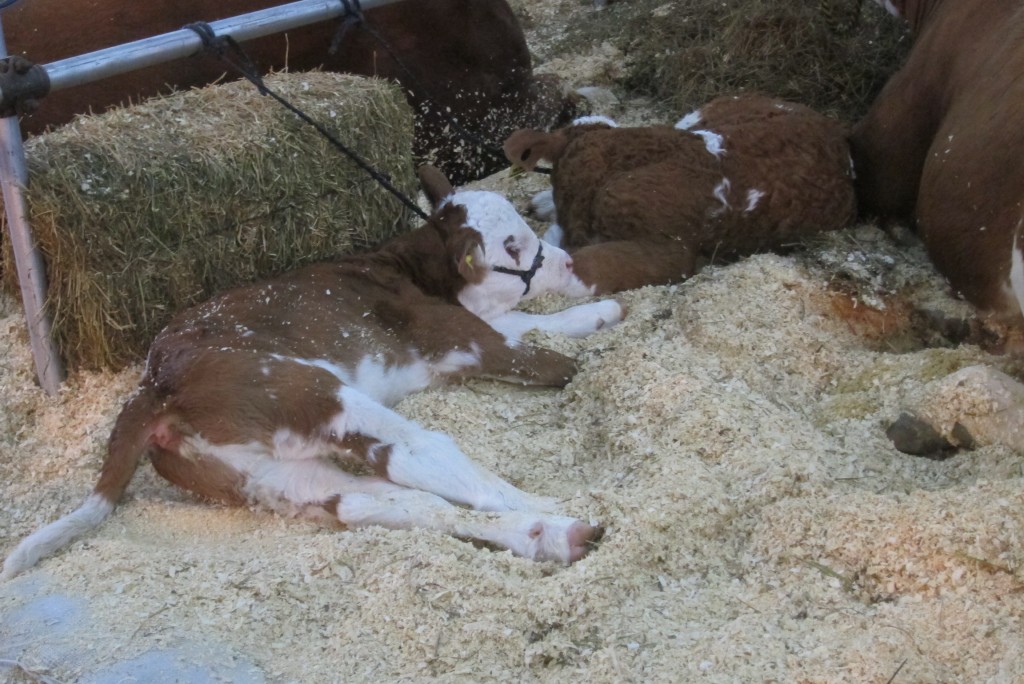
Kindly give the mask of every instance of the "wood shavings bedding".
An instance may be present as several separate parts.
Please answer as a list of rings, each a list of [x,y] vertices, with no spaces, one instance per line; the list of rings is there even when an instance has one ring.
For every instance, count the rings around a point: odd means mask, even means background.
[[[27,670],[64,682],[594,682],[1008,682],[1024,680],[1022,547],[1024,456],[1009,448],[989,445],[939,462],[896,453],[883,434],[887,424],[945,375],[980,362],[1021,377],[1019,364],[971,346],[909,346],[875,323],[903,323],[899,301],[961,317],[966,306],[950,297],[917,245],[895,244],[877,228],[866,226],[830,237],[790,256],[763,255],[707,270],[687,283],[623,293],[630,315],[622,325],[584,340],[538,336],[539,342],[579,358],[580,375],[560,393],[477,381],[416,394],[396,407],[404,416],[451,435],[469,455],[529,491],[560,498],[566,512],[608,526],[601,548],[571,567],[534,563],[429,532],[370,529],[342,533],[263,512],[212,506],[171,487],[144,464],[122,504],[100,529],[0,588],[0,663],[0,680],[33,681]],[[78,505],[94,483],[114,417],[141,372],[77,373],[53,400],[36,389],[20,306],[0,296],[0,548],[8,551],[22,536]],[[559,28],[588,9],[573,0],[516,0],[535,19],[531,34],[555,42]],[[612,74],[617,57],[598,45],[591,53],[551,65],[559,73]],[[512,179],[501,173],[480,184],[510,195],[521,205],[547,181],[539,176]],[[626,102],[613,113],[635,123],[653,118],[635,102]],[[568,303],[555,297],[531,302],[533,311],[555,311]],[[547,42],[534,49],[551,58]]]
[[[1022,457],[1004,447],[986,447],[940,463],[898,454],[884,438],[884,425],[942,369],[987,363],[1012,371],[1012,362],[968,346],[899,353],[874,350],[825,306],[821,249],[838,259],[849,245],[838,239],[814,252],[758,256],[707,271],[685,284],[623,293],[630,315],[622,325],[585,340],[539,339],[580,359],[581,372],[565,391],[522,389],[484,380],[430,391],[403,400],[397,410],[427,427],[450,433],[471,456],[530,491],[560,498],[567,513],[602,522],[609,530],[599,550],[571,567],[532,563],[430,532],[370,530],[339,532],[268,514],[198,503],[141,468],[123,505],[101,529],[0,588],[0,658],[40,668],[62,681],[153,680],[157,669],[190,673],[194,681],[580,681],[885,681],[903,664],[896,681],[1010,681],[1024,676],[1018,638],[1024,606]],[[28,350],[16,304],[3,302],[1,380],[5,393],[0,477],[0,544],[4,547],[79,503],[97,474],[110,424],[139,372],[75,375],[57,399],[47,399],[32,385]],[[55,599],[68,607],[46,626],[38,614]],[[557,310],[567,302],[543,297],[533,310]],[[922,262],[898,267],[928,272]]]

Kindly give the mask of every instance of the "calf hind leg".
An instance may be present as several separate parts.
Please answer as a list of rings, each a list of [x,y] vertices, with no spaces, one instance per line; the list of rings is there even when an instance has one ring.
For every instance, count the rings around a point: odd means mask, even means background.
[[[362,448],[362,454],[378,474],[399,485],[432,493],[452,502],[463,504],[482,511],[551,511],[554,507],[553,501],[524,492],[468,458],[447,435],[427,430],[351,388],[345,387],[340,391],[344,409],[334,433],[349,436],[357,434],[370,439],[344,440],[348,447]]]
[[[603,531],[570,517],[519,511],[484,513],[460,508],[433,494],[400,486],[376,477],[358,476],[345,472],[320,459],[284,460],[258,457],[248,469],[246,490],[252,499],[285,514],[294,514],[321,520],[328,514],[350,529],[376,525],[394,529],[430,529],[508,549],[517,555],[535,560],[550,560],[568,563],[582,558],[600,537]]]

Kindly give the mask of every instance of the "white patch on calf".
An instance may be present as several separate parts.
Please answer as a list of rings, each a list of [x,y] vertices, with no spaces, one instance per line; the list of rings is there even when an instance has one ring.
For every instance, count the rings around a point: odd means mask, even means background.
[[[460,372],[464,369],[475,366],[480,365],[481,359],[480,347],[475,343],[471,343],[471,351],[455,350],[449,351],[438,361],[430,365],[431,372],[437,375],[445,376]]]
[[[564,231],[558,223],[552,223],[542,237],[543,241],[554,247],[559,247],[560,249],[564,238]]]
[[[761,198],[765,197],[765,192],[757,189],[750,189],[747,193],[747,201],[743,212],[751,212],[756,208]]]
[[[552,222],[556,221],[556,208],[553,196],[553,192],[550,188],[537,193],[531,198],[530,203],[533,212],[539,219]]]
[[[271,449],[274,458],[280,460],[304,460],[317,457],[325,450],[325,444],[319,440],[310,440],[286,428],[279,428],[272,436],[272,444]]]
[[[320,441],[311,441],[309,446],[298,453],[312,453],[314,444],[320,449],[307,458],[280,459],[268,453],[264,446],[256,443],[245,445],[213,445],[200,438],[189,438],[190,446],[206,457],[216,459],[242,476],[244,480],[241,492],[250,503],[258,503],[282,515],[295,516],[324,517],[319,507],[337,495],[355,488],[356,477],[319,458],[335,448]]]
[[[424,360],[417,358],[410,364],[398,366],[388,366],[372,355],[368,354],[362,357],[354,369],[346,375],[345,383],[355,388],[386,406],[393,405],[406,396],[424,389],[432,385],[435,379],[430,367]]]
[[[689,130],[702,121],[702,114],[700,108],[689,113],[677,121],[673,128],[680,130]]]
[[[693,134],[700,136],[704,141],[707,151],[715,157],[720,157],[725,154],[724,143],[724,138],[720,135],[708,130],[693,130]]]
[[[727,195],[731,187],[731,183],[728,178],[723,178],[715,187],[713,191],[713,195],[722,205],[722,207],[712,210],[712,215],[716,216],[731,208],[728,200]]]
[[[579,117],[572,121],[572,125],[603,124],[613,128],[618,127],[618,123],[609,117],[601,115],[587,115]]]
[[[443,377],[480,364],[480,349],[474,344],[471,350],[454,350],[446,353],[441,359],[431,363],[422,358],[415,349],[411,351],[412,362],[404,365],[387,365],[372,354],[364,355],[352,370],[323,359],[304,359],[272,355],[274,359],[320,368],[330,373],[346,384],[386,406],[393,405],[405,397],[434,385]]]

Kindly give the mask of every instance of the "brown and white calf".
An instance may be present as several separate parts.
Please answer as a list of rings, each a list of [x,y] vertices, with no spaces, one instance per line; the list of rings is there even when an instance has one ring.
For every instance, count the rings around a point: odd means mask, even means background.
[[[856,213],[850,159],[843,126],[804,106],[758,95],[718,98],[681,119],[675,126],[621,128],[603,117],[584,117],[568,127],[550,132],[519,130],[505,141],[505,154],[513,165],[531,171],[542,159],[552,162],[552,193],[535,196],[533,205],[556,221],[544,238],[571,251],[575,270],[585,287],[576,294],[608,293],[648,285],[676,282],[695,274],[702,260],[738,256],[795,242],[809,235],[846,226]]]
[[[110,437],[108,454],[93,492],[79,509],[27,537],[7,556],[2,577],[11,577],[103,521],[112,511],[145,453],[161,476],[199,496],[231,504],[260,504],[286,515],[299,515],[354,527],[429,528],[490,543],[531,559],[571,562],[583,557],[601,529],[552,512],[551,501],[524,492],[468,459],[448,436],[424,429],[387,408],[406,395],[451,378],[486,376],[527,384],[564,387],[577,371],[573,358],[522,342],[519,335],[533,328],[582,337],[620,321],[623,311],[615,301],[592,302],[546,316],[510,310],[520,301],[545,292],[570,290],[576,280],[568,254],[539,240],[507,201],[493,192],[453,191],[439,171],[427,168],[420,175],[436,209],[428,223],[367,254],[307,267],[273,280],[234,289],[177,316],[154,340],[139,388],[124,405]],[[354,474],[338,465],[353,462],[375,474]]]
[[[913,220],[932,260],[957,292],[990,316],[1019,325],[1024,301],[1024,240],[1021,231],[1024,220],[1024,4],[1021,0],[876,0],[892,13],[907,20],[915,39],[904,66],[892,76],[850,137],[862,213],[888,219]]]

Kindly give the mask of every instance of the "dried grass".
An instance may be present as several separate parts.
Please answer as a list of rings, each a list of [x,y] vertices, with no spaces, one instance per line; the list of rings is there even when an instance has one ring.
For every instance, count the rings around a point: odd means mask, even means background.
[[[605,40],[613,42],[627,56],[623,83],[630,91],[652,97],[674,112],[687,111],[723,93],[758,91],[806,104],[820,111],[850,121],[862,115],[889,75],[894,72],[906,54],[910,42],[905,28],[871,3],[860,0],[820,0],[816,2],[794,2],[787,0],[634,0],[615,4],[573,25],[560,47],[563,52],[578,51],[583,45]]]
[[[66,127],[26,142],[30,181],[27,197],[32,228],[48,262],[48,303],[59,348],[71,368],[120,367],[141,357],[153,337],[173,313],[225,288],[375,244],[405,228],[406,209],[309,126],[246,82],[235,82],[178,94],[96,116],[82,117]],[[411,162],[412,115],[397,89],[389,83],[336,74],[314,72],[273,76],[267,84],[323,124],[377,168],[390,173],[396,186],[410,194],[417,185]],[[15,270],[12,263],[3,269],[11,286]]]

